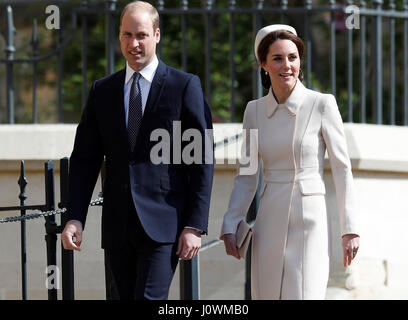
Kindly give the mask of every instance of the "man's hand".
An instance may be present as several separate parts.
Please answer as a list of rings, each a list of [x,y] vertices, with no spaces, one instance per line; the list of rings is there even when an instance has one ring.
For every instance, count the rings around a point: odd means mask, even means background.
[[[69,250],[74,250],[81,251],[80,247],[82,240],[82,233],[83,231],[81,222],[74,220],[70,220],[72,221],[68,221],[61,235],[61,238],[64,249]],[[74,242],[74,238],[75,236],[75,240]]]
[[[181,259],[185,260],[189,260],[198,254],[199,250],[201,247],[201,233],[198,231],[193,229],[185,228],[182,232],[179,238],[178,244],[178,248],[176,253]]]

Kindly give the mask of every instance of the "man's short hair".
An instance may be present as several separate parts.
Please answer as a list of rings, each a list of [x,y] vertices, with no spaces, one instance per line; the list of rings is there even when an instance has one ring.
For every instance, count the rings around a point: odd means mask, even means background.
[[[126,5],[121,14],[120,19],[120,25],[122,24],[122,20],[124,15],[127,11],[135,11],[140,9],[146,12],[150,15],[152,22],[154,32],[158,27],[159,29],[159,15],[157,10],[154,6],[147,2],[143,1],[133,1]]]

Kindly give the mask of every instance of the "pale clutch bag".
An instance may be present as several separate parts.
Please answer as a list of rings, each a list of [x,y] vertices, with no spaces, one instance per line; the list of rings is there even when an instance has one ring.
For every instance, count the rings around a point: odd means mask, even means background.
[[[248,224],[244,219],[242,220],[241,220],[237,227],[236,236],[238,251],[241,258],[245,258],[249,245],[252,235],[252,225]]]

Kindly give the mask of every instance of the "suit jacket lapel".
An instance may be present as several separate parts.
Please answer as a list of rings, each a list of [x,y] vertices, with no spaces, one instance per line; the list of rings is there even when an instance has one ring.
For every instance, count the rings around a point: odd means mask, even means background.
[[[163,87],[164,82],[167,74],[167,67],[159,58],[159,63],[154,77],[151,86],[150,90],[146,104],[143,117],[142,119],[142,123],[143,125],[143,120],[148,118],[151,113],[155,108],[159,100]]]
[[[152,82],[148,97],[142,119],[136,143],[135,150],[138,150],[138,145],[140,148],[140,144],[142,140],[151,138],[144,136],[149,134],[148,130],[148,126],[152,118],[152,114],[157,105],[163,89],[165,80],[167,73],[167,66],[159,59],[159,64]]]

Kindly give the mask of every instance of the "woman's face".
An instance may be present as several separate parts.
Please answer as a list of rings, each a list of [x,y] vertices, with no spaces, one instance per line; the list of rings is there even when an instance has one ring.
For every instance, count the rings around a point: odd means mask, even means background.
[[[262,68],[269,73],[273,89],[292,89],[296,83],[299,74],[300,66],[300,58],[296,44],[290,40],[286,39],[279,39],[270,45],[266,60],[262,65]]]

